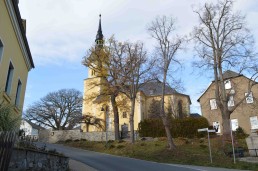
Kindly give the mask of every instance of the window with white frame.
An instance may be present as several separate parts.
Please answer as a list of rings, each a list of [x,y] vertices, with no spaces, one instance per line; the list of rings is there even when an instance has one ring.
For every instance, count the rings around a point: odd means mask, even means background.
[[[210,99],[210,104],[211,110],[213,110],[217,109],[216,99]]]
[[[3,47],[4,49],[3,44],[1,40],[0,38],[0,63],[3,55]]]
[[[229,107],[235,106],[234,105],[234,99],[232,95],[230,97],[229,95],[228,106]]]
[[[235,130],[239,127],[238,123],[238,119],[231,119],[231,125],[232,131],[237,131]]]
[[[19,106],[20,102],[20,96],[21,92],[22,84],[20,80],[18,80],[17,91],[16,92],[15,105],[18,106]]]
[[[253,96],[251,91],[248,95],[248,93],[245,93],[246,100],[246,104],[247,102],[248,104],[253,103]]]
[[[11,62],[10,61],[8,72],[6,81],[5,92],[9,95],[10,95],[12,83],[13,76],[14,70],[14,68]]]
[[[213,129],[214,129],[216,133],[220,133],[221,132],[220,127],[220,123],[218,121],[214,121],[216,122],[213,122]]]
[[[226,80],[224,81],[225,87],[225,89],[231,89],[231,81],[230,80]]]
[[[258,121],[257,116],[252,116],[254,117],[250,117],[251,130],[252,129],[258,129]]]

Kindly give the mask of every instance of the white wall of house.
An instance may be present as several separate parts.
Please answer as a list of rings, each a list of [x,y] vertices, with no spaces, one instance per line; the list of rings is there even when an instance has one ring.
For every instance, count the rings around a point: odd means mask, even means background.
[[[25,134],[25,136],[32,135],[38,135],[38,130],[33,128],[32,127],[27,121],[23,120],[21,122],[20,129],[23,130],[24,130]]]

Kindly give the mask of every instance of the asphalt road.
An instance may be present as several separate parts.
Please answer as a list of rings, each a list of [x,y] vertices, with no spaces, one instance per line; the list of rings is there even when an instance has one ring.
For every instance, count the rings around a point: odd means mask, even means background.
[[[177,165],[165,164],[147,161],[130,158],[117,156],[89,151],[76,148],[69,147],[58,144],[46,144],[47,148],[50,149],[56,149],[57,151],[62,153],[74,160],[81,162],[97,170],[102,171],[231,171],[232,169],[211,168],[205,167],[191,166],[181,165]],[[37,143],[39,147],[43,146],[43,143]]]

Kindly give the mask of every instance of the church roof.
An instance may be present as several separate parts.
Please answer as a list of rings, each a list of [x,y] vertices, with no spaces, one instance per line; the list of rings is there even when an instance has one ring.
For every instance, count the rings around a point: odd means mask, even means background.
[[[103,36],[101,24],[101,14],[98,16],[100,17],[99,20],[99,25],[96,37],[95,42],[97,42],[99,40],[103,40],[104,36]]]
[[[156,82],[149,82],[144,84],[140,89],[140,91],[141,91],[147,96],[151,96],[162,95],[162,82],[158,81],[154,81]],[[170,86],[166,85],[165,88],[165,94],[173,94],[178,92],[176,90],[171,88]]]

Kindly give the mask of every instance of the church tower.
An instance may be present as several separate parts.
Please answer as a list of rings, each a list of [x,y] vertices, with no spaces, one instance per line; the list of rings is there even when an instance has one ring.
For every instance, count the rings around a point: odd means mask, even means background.
[[[102,49],[104,44],[104,37],[102,32],[101,19],[101,13],[99,16],[99,24],[97,33],[95,41],[96,45],[95,43],[96,49],[98,49],[96,48]],[[90,68],[88,68],[88,78],[93,78],[97,76],[97,74],[95,70]]]
[[[103,75],[108,71],[104,68],[100,70],[102,71],[96,71],[92,68],[88,67],[88,76],[89,77],[84,80],[84,91],[83,98],[82,115],[92,116],[94,118],[100,118],[104,120],[106,119],[103,110],[102,111],[103,105],[100,101],[103,97],[102,92],[104,87],[103,80],[104,82]],[[99,23],[96,37],[95,42],[95,47],[93,48],[96,53],[93,52],[91,55],[95,55],[97,54],[101,56],[106,57],[104,49],[104,37],[102,32],[101,19],[101,15],[99,15]],[[82,132],[100,131],[97,127],[87,124],[82,123],[80,128],[84,131]],[[99,65],[99,61],[95,61],[97,63],[93,62],[92,66],[96,66]],[[102,61],[102,66],[104,65]]]

